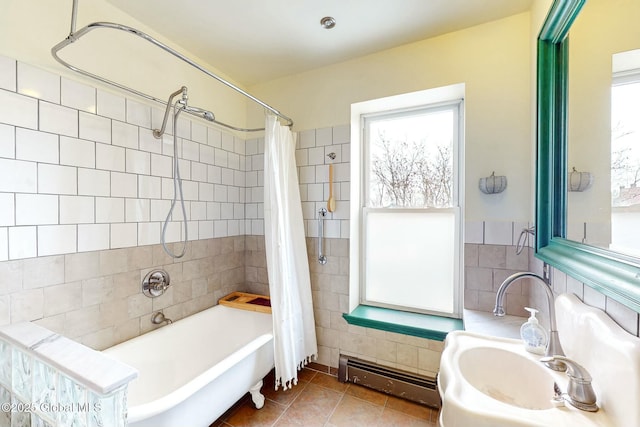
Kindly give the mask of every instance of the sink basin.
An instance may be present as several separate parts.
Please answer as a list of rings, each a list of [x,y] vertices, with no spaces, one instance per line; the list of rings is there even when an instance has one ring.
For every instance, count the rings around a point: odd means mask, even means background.
[[[469,384],[489,397],[504,403],[522,408],[533,410],[549,409],[555,407],[552,403],[554,378],[549,374],[549,370],[540,363],[532,363],[531,359],[514,352],[495,347],[472,347],[461,354],[459,360],[459,367],[461,375]]]
[[[440,427],[546,427],[550,426],[593,427],[611,427],[615,425],[605,410],[592,413],[578,410],[568,404],[559,407],[552,402],[554,395],[554,381],[562,391],[566,391],[568,380],[566,374],[552,371],[539,362],[540,356],[526,352],[520,340],[492,337],[457,330],[448,335],[442,356],[438,384],[441,397],[443,402],[439,421]]]
[[[636,404],[640,392],[640,338],[626,332],[601,310],[585,305],[575,295],[563,294],[555,298],[558,332],[566,355],[585,367],[592,377],[599,411],[595,413],[581,411],[568,404],[557,408],[551,401],[554,395],[553,383],[557,383],[562,391],[567,391],[568,378],[565,373],[552,371],[539,362],[540,356],[526,352],[521,340],[493,337],[461,331],[448,334],[442,355],[438,383],[442,404],[439,421],[439,427],[539,427],[560,426],[583,427],[616,427],[640,426],[640,405]]]

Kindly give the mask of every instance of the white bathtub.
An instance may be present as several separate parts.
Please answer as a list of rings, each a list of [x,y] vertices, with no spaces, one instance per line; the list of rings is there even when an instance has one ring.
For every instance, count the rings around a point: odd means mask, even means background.
[[[263,377],[274,367],[272,324],[271,315],[218,305],[206,310],[105,350],[103,352],[139,370],[139,377],[130,383],[128,395],[128,420],[131,427],[174,427],[178,426],[207,427],[247,392],[251,391],[253,400],[257,407],[261,407],[265,399],[259,392]]]

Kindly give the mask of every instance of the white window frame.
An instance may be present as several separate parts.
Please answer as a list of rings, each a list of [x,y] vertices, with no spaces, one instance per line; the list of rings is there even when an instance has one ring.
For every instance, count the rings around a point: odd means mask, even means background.
[[[349,310],[351,311],[361,304],[379,306],[406,311],[419,312],[457,318],[462,318],[463,260],[463,230],[464,194],[463,190],[464,172],[464,83],[450,86],[369,101],[352,105],[351,142],[351,204],[350,227],[350,283]],[[457,136],[458,144],[454,142],[453,153],[454,183],[453,181],[454,204],[457,200],[457,206],[437,210],[441,212],[448,210],[455,212],[455,264],[452,312],[432,312],[411,307],[400,307],[366,300],[364,265],[364,220],[367,212],[376,209],[366,207],[366,185],[368,185],[368,171],[364,122],[367,118],[409,113],[418,110],[434,110],[440,108],[456,106],[458,110],[457,125]],[[417,208],[423,213],[434,209]]]

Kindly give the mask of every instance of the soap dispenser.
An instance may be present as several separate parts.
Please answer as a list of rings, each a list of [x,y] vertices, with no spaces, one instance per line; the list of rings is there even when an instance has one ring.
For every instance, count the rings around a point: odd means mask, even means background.
[[[528,307],[524,308],[531,314],[527,322],[522,325],[520,331],[521,337],[524,342],[525,348],[529,352],[537,354],[545,354],[548,338],[547,332],[541,327],[537,318],[535,317],[538,310]]]

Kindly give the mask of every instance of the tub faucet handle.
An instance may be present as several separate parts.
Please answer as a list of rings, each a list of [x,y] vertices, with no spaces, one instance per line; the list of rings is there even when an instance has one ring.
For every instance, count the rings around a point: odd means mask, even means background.
[[[142,288],[143,294],[151,298],[157,297],[163,294],[167,289],[170,285],[170,279],[169,275],[166,271],[160,269],[151,271],[143,278]]]
[[[152,276],[149,280],[149,286],[155,290],[161,291],[165,291],[170,285],[171,284],[166,281],[165,281],[164,277],[160,276],[161,277]]]

